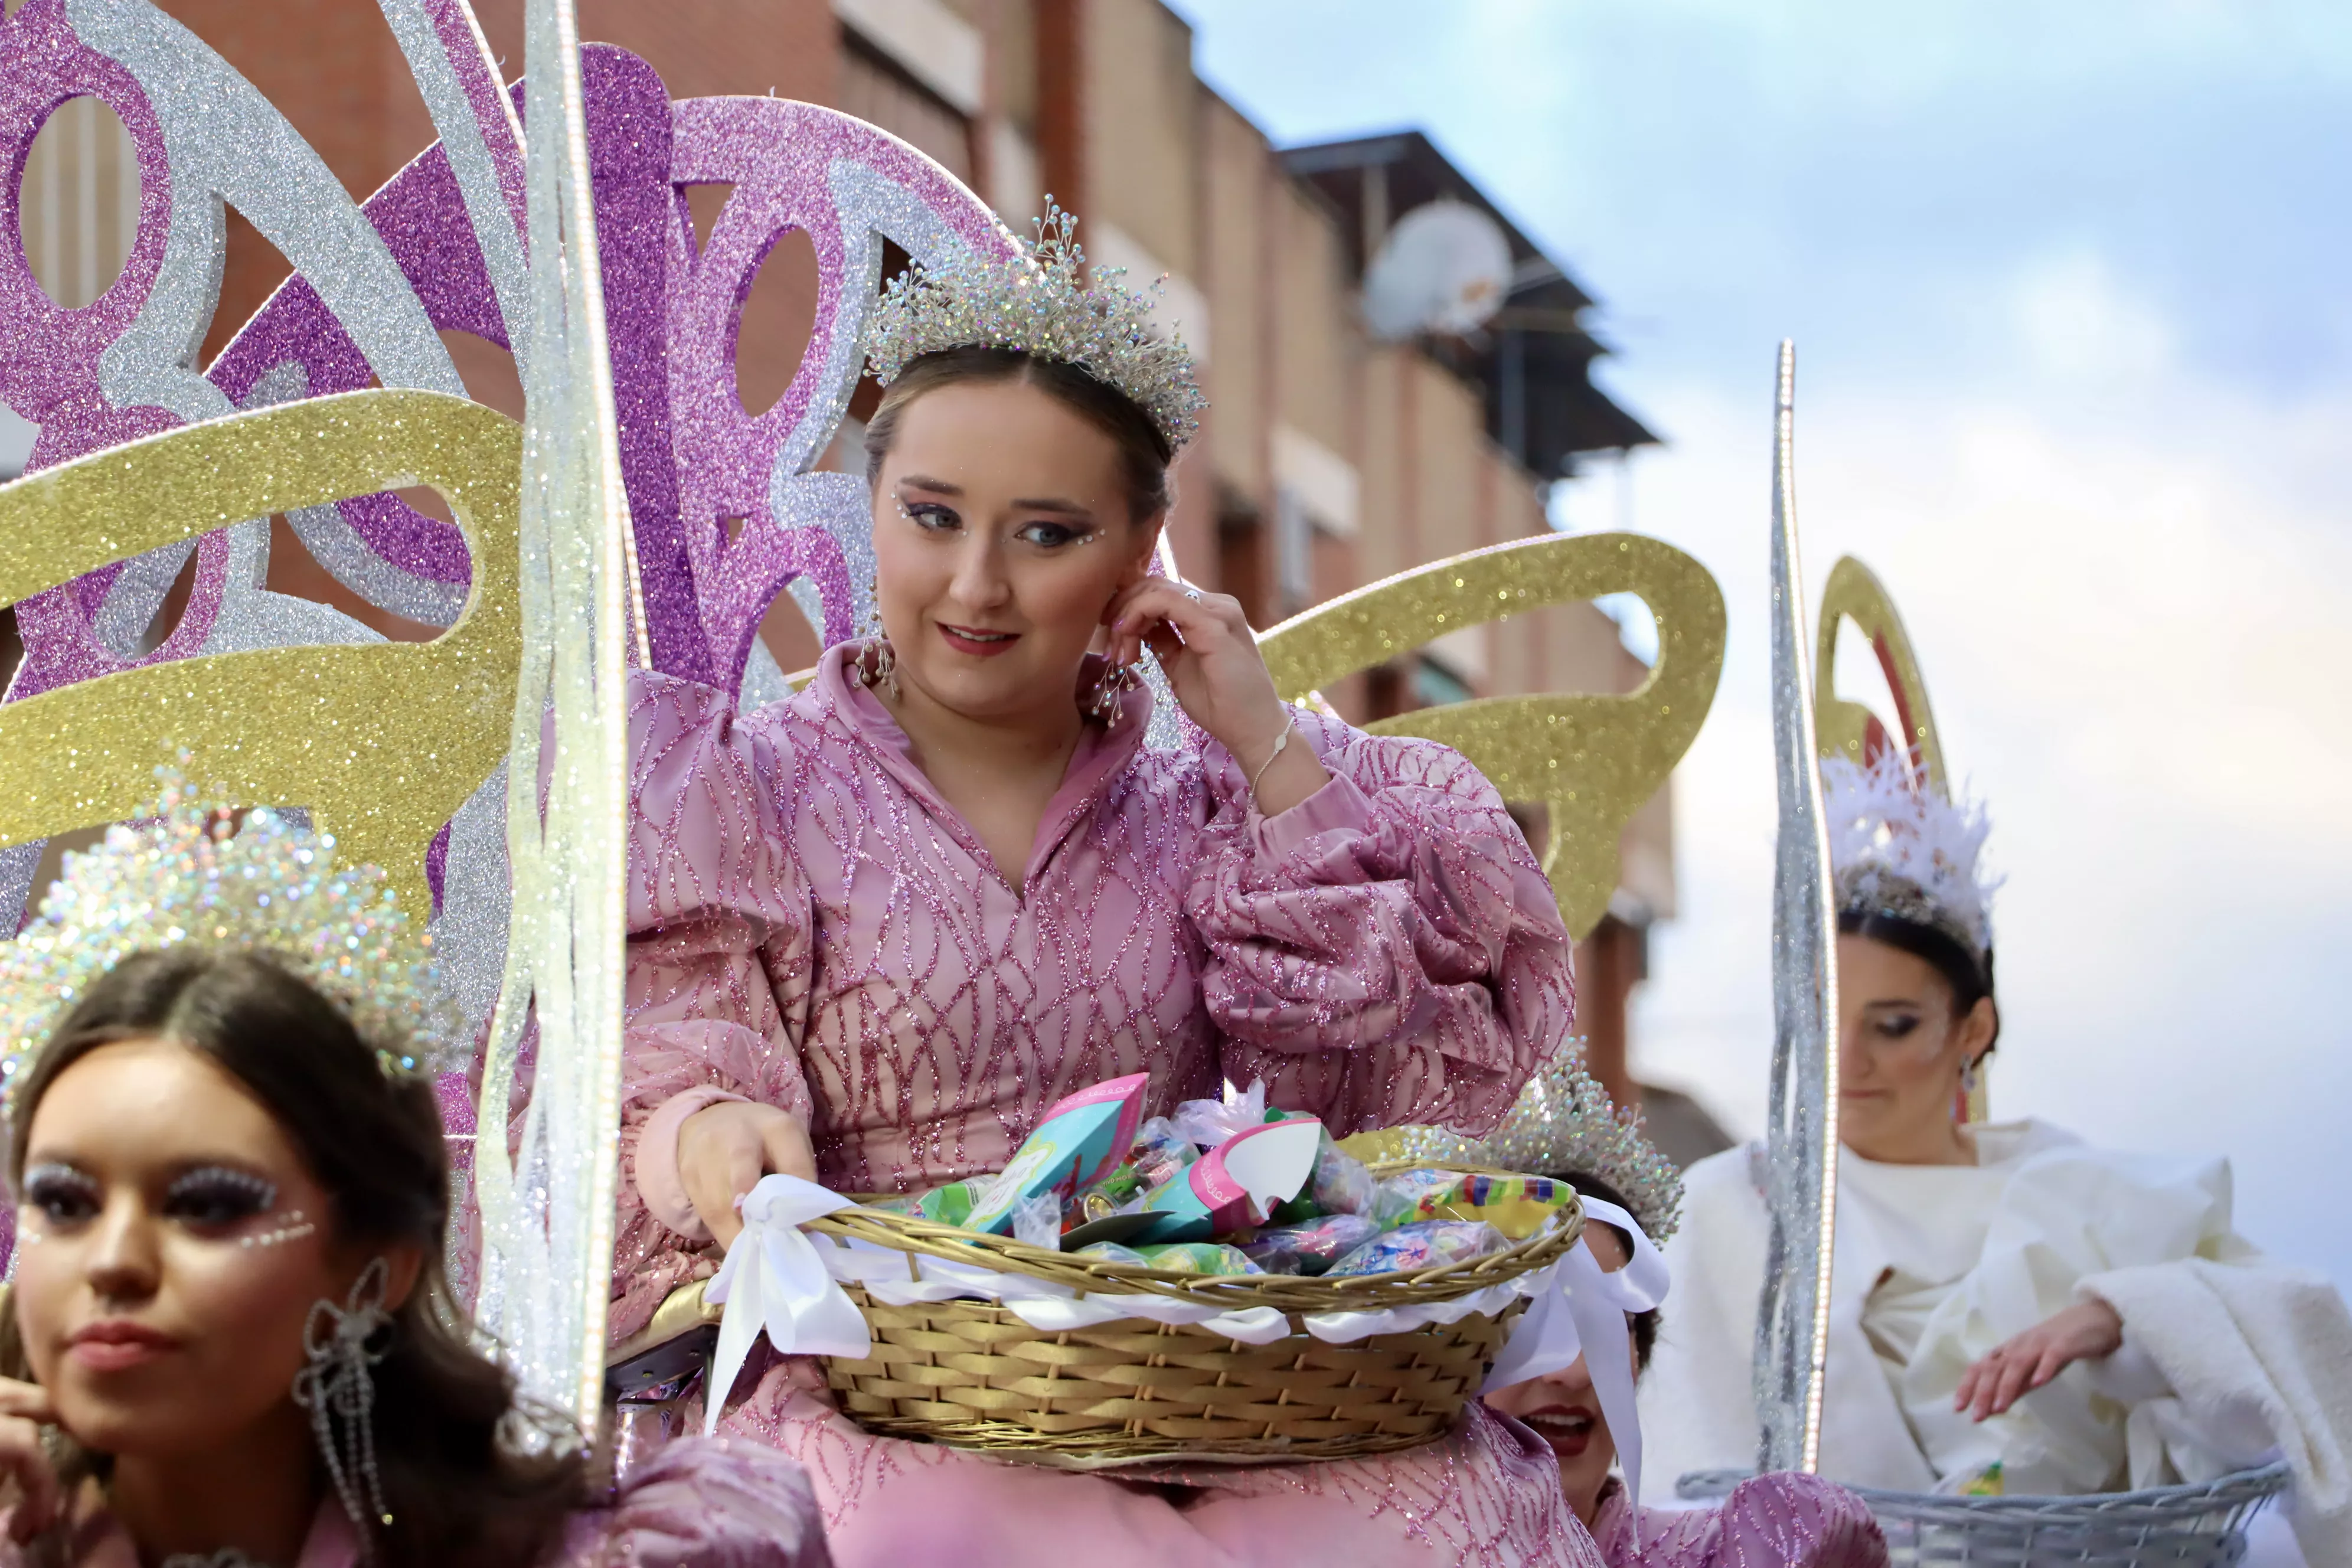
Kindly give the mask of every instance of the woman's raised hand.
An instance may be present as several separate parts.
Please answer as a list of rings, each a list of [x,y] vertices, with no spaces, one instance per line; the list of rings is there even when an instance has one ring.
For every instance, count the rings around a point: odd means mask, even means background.
[[[1164,668],[1178,702],[1195,723],[1225,746],[1239,766],[1253,778],[1259,811],[1270,816],[1305,800],[1330,778],[1310,748],[1297,740],[1283,743],[1290,732],[1291,714],[1281,701],[1239,602],[1231,596],[1207,593],[1162,577],[1150,575],[1124,592],[1106,610],[1104,619],[1110,631],[1109,656],[1116,664],[1133,663],[1147,642]]]
[[[815,1160],[806,1130],[797,1119],[778,1108],[745,1101],[727,1101],[709,1106],[688,1118],[678,1130],[677,1163],[682,1184],[698,1215],[721,1245],[730,1245],[743,1227],[736,1201],[749,1193],[764,1173],[783,1173],[815,1182]]]
[[[41,1427],[58,1419],[47,1390],[35,1384],[0,1378],[0,1475],[15,1482],[21,1500],[9,1517],[9,1535],[20,1544],[57,1521],[62,1502],[61,1486],[42,1443]]]
[[[2046,1385],[2074,1361],[2104,1359],[2120,1348],[2124,1333],[2121,1317],[2108,1302],[2094,1297],[2064,1309],[2000,1345],[1969,1368],[1960,1380],[1954,1400],[1954,1410],[1970,1410],[1978,1422],[2009,1410],[2022,1394]]]

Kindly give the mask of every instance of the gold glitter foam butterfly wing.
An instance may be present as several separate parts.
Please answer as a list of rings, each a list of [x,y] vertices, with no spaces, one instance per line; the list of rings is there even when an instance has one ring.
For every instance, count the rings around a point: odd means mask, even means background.
[[[241,803],[308,806],[350,859],[381,866],[408,909],[430,910],[424,860],[432,836],[495,769],[507,749],[520,653],[518,541],[520,427],[475,402],[427,391],[369,390],[299,402],[187,426],[87,456],[0,487],[0,603],[13,604],[110,563],[243,521],[401,487],[425,485],[446,498],[471,552],[472,588],[461,616],[429,643],[291,647],[218,654],[127,670],[0,706],[0,754],[8,757],[9,789],[0,795],[0,847],[131,817],[153,798],[155,765],[189,748],[191,778]]]
[[[1354,672],[1385,662],[1449,633],[1548,605],[1630,591],[1648,606],[1659,628],[1658,661],[1638,689],[1627,695],[1549,694],[1486,698],[1406,713],[1369,725],[1370,732],[1434,739],[1463,752],[1508,800],[1547,804],[1551,824],[1544,866],[1570,931],[1580,939],[1598,924],[1620,879],[1620,835],[1634,812],[1656,792],[1694,740],[1714,696],[1725,652],[1726,623],[1722,595],[1709,574],[1690,556],[1660,542],[1631,533],[1532,538],[1484,549],[1391,577],[1317,606],[1267,631],[1260,644],[1282,696],[1295,702]]]
[[[1948,777],[1925,681],[1911,643],[1890,596],[1875,575],[1857,559],[1847,555],[1835,563],[1820,603],[1815,668],[1816,727],[1821,753],[1864,763],[1878,745],[1893,742],[1916,752],[1930,787],[1944,790]],[[1835,661],[1840,623],[1850,618],[1869,641],[1895,702],[1900,736],[1890,736],[1867,707],[1835,697]]]

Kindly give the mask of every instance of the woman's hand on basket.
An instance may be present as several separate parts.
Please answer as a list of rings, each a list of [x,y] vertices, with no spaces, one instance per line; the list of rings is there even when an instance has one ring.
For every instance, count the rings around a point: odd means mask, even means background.
[[[9,1517],[9,1535],[20,1544],[57,1521],[63,1499],[59,1480],[42,1445],[41,1427],[58,1422],[57,1414],[47,1391],[36,1384],[0,1378],[0,1477],[14,1482],[20,1500]]]
[[[1328,783],[1330,777],[1311,748],[1291,731],[1291,714],[1280,699],[1238,599],[1199,590],[1164,577],[1150,576],[1121,594],[1104,612],[1110,634],[1108,654],[1114,663],[1133,663],[1147,641],[1165,670],[1177,701],[1194,722],[1223,744],[1254,784],[1259,811],[1271,816],[1301,802]]]
[[[2007,1411],[2024,1394],[2044,1386],[2075,1361],[2102,1359],[2116,1352],[2123,1341],[2123,1321],[2114,1307],[2095,1296],[2059,1311],[2001,1345],[1969,1367],[1960,1381],[1955,1398],[1954,1410],[1970,1410],[1978,1422]]]
[[[782,1173],[816,1181],[815,1161],[807,1131],[798,1119],[777,1108],[747,1101],[725,1101],[706,1108],[685,1120],[678,1132],[677,1166],[681,1182],[696,1213],[721,1246],[730,1245],[743,1226],[736,1204],[766,1173]]]

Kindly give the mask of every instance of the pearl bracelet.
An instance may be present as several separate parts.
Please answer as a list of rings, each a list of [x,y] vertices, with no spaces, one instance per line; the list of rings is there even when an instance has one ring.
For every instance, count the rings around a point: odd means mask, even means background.
[[[1250,784],[1251,795],[1255,797],[1260,781],[1286,749],[1295,731],[1295,720],[1286,716],[1285,729],[1278,737],[1267,759],[1251,778]]]

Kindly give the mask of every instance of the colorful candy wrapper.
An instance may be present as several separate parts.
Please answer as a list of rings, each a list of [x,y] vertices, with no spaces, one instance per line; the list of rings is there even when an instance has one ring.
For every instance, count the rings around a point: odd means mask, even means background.
[[[1416,1270],[1481,1257],[1509,1245],[1498,1231],[1483,1222],[1424,1221],[1403,1226],[1376,1237],[1339,1260],[1327,1272],[1327,1277],[1354,1276]]]
[[[1200,1156],[1192,1142],[1179,1134],[1169,1118],[1153,1118],[1141,1124],[1126,1161],[1087,1188],[1074,1207],[1073,1219],[1081,1223],[1116,1212],[1151,1189],[1167,1184]]]
[[[1061,1203],[1054,1194],[1047,1192],[1034,1194],[1015,1206],[1012,1217],[1011,1228],[1014,1238],[1023,1244],[1050,1250],[1058,1250],[1063,1228]]]
[[[1202,1149],[1214,1150],[1239,1133],[1267,1121],[1265,1088],[1261,1079],[1230,1100],[1201,1100],[1181,1102],[1173,1120],[1173,1131]]]
[[[1340,1149],[1326,1132],[1309,1188],[1309,1196],[1324,1215],[1372,1215],[1378,1186],[1366,1164]]]
[[[1040,1194],[1052,1194],[1058,1201],[1069,1199],[1111,1169],[1134,1142],[1149,1075],[1138,1074],[1092,1086],[1049,1107],[1002,1173],[993,1180],[963,1223],[971,1229],[1003,1234],[1010,1229],[1016,1206]]]
[[[1381,1177],[1377,1182],[1371,1214],[1386,1229],[1414,1222],[1422,1198],[1460,1183],[1463,1173],[1433,1170],[1413,1170]]]
[[[1142,1207],[1158,1217],[1142,1237],[1155,1242],[1198,1241],[1265,1223],[1276,1205],[1296,1196],[1310,1180],[1322,1128],[1313,1118],[1279,1120],[1247,1129],[1183,1170],[1181,1177],[1147,1194]]]
[[[1255,1274],[1265,1272],[1237,1247],[1221,1243],[1192,1241],[1146,1246],[1134,1249],[1149,1267],[1168,1271],[1209,1276],[1224,1276]]]
[[[925,1218],[942,1224],[958,1226],[965,1226],[977,1202],[989,1184],[987,1178],[950,1183],[926,1191],[914,1198],[914,1211]]]
[[[1267,1273],[1314,1276],[1328,1272],[1335,1263],[1381,1233],[1378,1223],[1365,1215],[1337,1214],[1306,1223],[1261,1230],[1254,1240],[1242,1244],[1241,1250]]]
[[[1416,1205],[1416,1218],[1485,1221],[1511,1241],[1524,1239],[1550,1223],[1574,1197],[1573,1188],[1565,1181],[1541,1176],[1469,1173],[1450,1185],[1425,1194]]]
[[[1091,1258],[1113,1262],[1140,1266],[1151,1266],[1142,1253],[1119,1244],[1108,1242],[1096,1242],[1079,1248],[1070,1256],[1081,1258]]]

